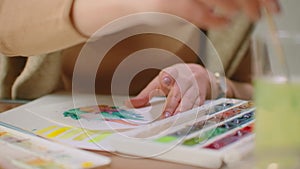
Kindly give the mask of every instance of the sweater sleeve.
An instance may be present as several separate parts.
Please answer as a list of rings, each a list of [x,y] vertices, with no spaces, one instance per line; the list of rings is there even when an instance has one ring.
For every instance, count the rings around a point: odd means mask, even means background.
[[[84,42],[87,39],[77,31],[72,22],[70,16],[74,0],[0,0],[0,53],[9,56],[25,56],[36,55],[56,51],[62,49]]]

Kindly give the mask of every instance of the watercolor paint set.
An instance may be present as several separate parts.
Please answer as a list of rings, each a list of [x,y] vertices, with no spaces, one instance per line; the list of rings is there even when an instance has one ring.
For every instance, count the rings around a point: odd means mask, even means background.
[[[86,95],[81,94],[74,98],[70,93],[56,93],[54,94],[45,96],[39,99],[0,114],[0,124],[3,123],[19,128],[28,132],[26,137],[37,135],[52,141],[79,148],[84,149],[110,151],[116,153],[128,154],[128,156],[152,158],[208,168],[219,168],[224,164],[236,161],[244,155],[252,151],[254,144],[254,135],[253,130],[254,124],[255,108],[252,102],[241,100],[225,98],[211,101],[207,101],[204,105],[186,112],[161,120],[159,120],[164,104],[164,98],[154,98],[149,106],[137,109],[127,109],[123,104],[127,97],[118,97]],[[90,166],[91,163],[85,163],[76,166],[77,168]],[[47,142],[42,145],[50,145],[53,143]],[[74,152],[70,155],[80,153]],[[100,163],[102,158],[98,157]],[[79,163],[71,163],[74,165]],[[0,147],[2,154],[2,147]]]
[[[234,162],[238,160],[247,154],[252,152],[254,145],[254,124],[255,108],[252,102],[248,101],[233,99],[227,99],[223,98],[206,104],[200,107],[154,123],[126,132],[113,134],[108,141],[113,145],[116,151],[136,157],[149,158],[153,158],[209,168],[219,168],[224,164]]]
[[[107,165],[110,163],[110,159],[107,157],[88,152],[70,147],[46,140],[36,136],[30,134],[15,130],[2,126],[0,126],[0,165],[4,168],[13,168],[36,169],[44,169],[48,168],[65,169],[85,169],[98,167]]]

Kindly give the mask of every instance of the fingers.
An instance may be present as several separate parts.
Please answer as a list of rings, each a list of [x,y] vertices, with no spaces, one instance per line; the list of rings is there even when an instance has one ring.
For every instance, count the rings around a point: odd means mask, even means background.
[[[172,67],[169,67],[160,72],[160,74],[151,81],[147,86],[147,87],[142,90],[136,97],[132,98],[125,102],[125,104],[127,107],[131,107],[135,108],[142,107],[148,105],[151,98],[155,96],[164,96],[168,94],[170,89],[174,85],[175,81],[173,77],[177,78],[178,74],[177,70]]]
[[[165,103],[165,107],[163,113],[162,112],[162,117],[165,118],[172,116],[174,112],[178,106],[180,102],[181,98],[181,93],[179,88],[178,85],[174,85],[172,89],[168,95]]]
[[[161,115],[164,117],[168,117],[173,115],[178,106],[181,101],[182,96],[184,95],[189,88],[191,88],[195,81],[191,80],[185,76],[192,75],[192,72],[188,66],[183,64],[178,64],[173,66],[172,66],[163,70],[163,73],[160,74],[162,80],[168,77],[172,76],[172,77],[170,82],[171,86],[166,86],[164,87],[168,87],[169,91],[170,91],[167,97],[163,114]]]
[[[204,104],[205,98],[205,94],[202,94],[197,91],[201,91],[197,88],[199,87],[192,86],[190,85],[189,87],[181,88],[181,89],[176,85],[171,91],[167,98],[164,111],[163,113],[163,117],[166,118],[177,114],[191,109],[195,107],[197,107],[203,104]]]
[[[191,109],[194,108],[198,107],[204,104],[206,97],[205,98],[206,94],[204,93],[199,93],[194,91],[196,91],[195,88],[190,88],[184,95],[181,100],[180,103],[173,114],[174,115]],[[197,91],[201,91],[201,89],[197,89]]]
[[[197,93],[193,88],[189,88],[186,93],[185,92],[181,100],[179,105],[177,107],[173,114],[174,115],[175,115],[181,112],[186,111],[193,108],[194,104],[200,100],[199,98],[200,94]]]
[[[219,11],[220,9],[222,13],[229,16],[230,17],[234,16],[239,10],[239,6],[236,1],[230,0],[232,1],[224,0],[198,0],[200,1],[208,6],[209,6],[214,9],[217,8]]]
[[[163,114],[163,117],[169,117],[184,111],[186,111],[192,108],[195,104],[196,101],[199,106],[199,103],[200,97],[198,86],[191,80],[187,81],[184,82],[186,83],[180,83],[180,86],[178,85],[179,83],[174,85],[171,90],[168,96],[167,97]]]
[[[260,5],[259,1],[255,0],[239,0],[237,1],[244,12],[252,21],[257,21],[260,17],[261,16],[260,11]]]
[[[281,9],[280,5],[278,1],[279,0],[260,0],[260,3],[269,11],[274,14],[276,14],[280,13]]]
[[[249,18],[253,21],[257,21],[261,16],[261,10],[262,8],[266,8],[270,13],[275,14],[279,13],[280,11],[280,6],[278,0],[240,0],[236,1],[238,2],[242,9]]]
[[[141,107],[148,105],[151,98],[155,96],[160,96],[164,95],[165,92],[160,89],[160,85],[159,78],[158,76],[152,80],[147,86],[147,87],[140,92],[136,97],[132,98],[125,102],[125,105],[128,107],[132,107],[136,108]]]
[[[164,118],[169,117],[176,114],[180,112],[186,111],[190,109],[198,106],[204,103],[206,96],[208,86],[206,82],[207,81],[206,74],[205,68],[198,65],[196,66],[193,64],[176,64],[161,71],[159,75],[152,81],[149,84],[137,97],[130,99],[129,105],[131,105],[134,107],[141,107],[149,104],[149,100],[154,96],[163,95],[167,95],[164,110],[161,117]]]
[[[176,79],[178,75],[178,71],[172,67],[168,67],[170,68],[167,68],[160,72],[159,76],[161,88],[165,91],[168,90],[172,89],[171,88],[175,83],[175,79]]]
[[[257,21],[261,16],[261,8],[265,8],[269,10],[272,14],[276,14],[280,12],[280,5],[278,0],[197,0],[200,2],[204,4],[212,9],[220,11],[222,16],[223,14],[227,19],[231,19],[232,17],[240,12],[245,13],[245,15],[249,17],[252,21]]]
[[[202,72],[204,68],[198,65],[196,66],[193,64],[177,64],[163,71],[170,75],[174,76],[174,81],[169,93],[166,101],[164,110],[163,117],[168,117],[176,114],[180,112],[186,111],[192,108],[196,105],[201,105],[202,96],[205,100],[206,94],[206,86],[202,86],[204,77],[201,72]],[[205,95],[201,95],[202,92]]]
[[[230,23],[230,20],[225,16],[223,16],[216,14],[212,8],[206,4],[200,1],[197,1],[196,5],[195,3],[195,8],[198,8],[198,10],[189,11],[193,14],[194,18],[193,18],[197,24],[207,29],[210,28],[218,28],[226,26]]]
[[[229,18],[233,17],[233,16],[239,12],[243,11],[250,19],[254,21],[259,19],[260,17],[260,4],[258,0],[208,0],[199,0],[212,8],[216,9],[221,12],[221,13]]]
[[[148,105],[149,101],[149,97],[134,97],[136,98],[132,98],[128,100],[125,102],[125,106],[127,106],[129,108],[137,108],[142,107]]]

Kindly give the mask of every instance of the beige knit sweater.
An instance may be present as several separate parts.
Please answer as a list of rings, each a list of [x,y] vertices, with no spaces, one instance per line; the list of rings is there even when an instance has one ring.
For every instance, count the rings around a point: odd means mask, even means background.
[[[62,49],[67,48],[85,41],[85,37],[81,36],[73,26],[69,18],[70,10],[73,0],[53,0],[40,3],[35,6],[26,8],[26,5],[31,3],[24,3],[18,0],[0,0],[0,24],[5,23],[6,26],[0,26],[0,53],[3,53],[0,57],[0,98],[13,99],[34,99],[63,88],[61,67],[62,63],[61,53]],[[237,18],[236,22],[226,29],[218,31],[209,31],[208,35],[221,58],[226,75],[229,77],[233,74],[247,50],[249,43],[249,36],[251,32],[251,25],[244,17]],[[212,58],[216,54],[208,49],[208,62],[213,69],[214,63]],[[24,15],[12,18],[10,17],[13,10],[21,10]],[[46,18],[43,23],[35,23],[41,15],[53,17]],[[16,1],[16,3],[6,3],[9,1]],[[36,32],[41,30],[45,30],[45,32]],[[31,56],[29,57],[16,57],[18,56]],[[34,27],[37,31],[31,31]],[[14,29],[14,34],[10,29]],[[36,13],[40,13],[37,17]],[[6,57],[8,56],[16,56],[14,57]],[[34,0],[26,0],[29,1],[36,1]],[[24,21],[30,21],[25,23]]]

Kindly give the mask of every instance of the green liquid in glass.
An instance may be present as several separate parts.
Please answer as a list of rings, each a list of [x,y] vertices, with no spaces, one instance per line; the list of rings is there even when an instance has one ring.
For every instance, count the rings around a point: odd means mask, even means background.
[[[279,165],[279,169],[293,169],[300,168],[300,82],[281,82],[281,83],[269,80],[258,80],[255,84],[255,103],[257,108],[256,111],[256,123],[255,127],[256,137],[256,147],[257,169],[267,169],[267,166],[271,163],[276,163]]]

